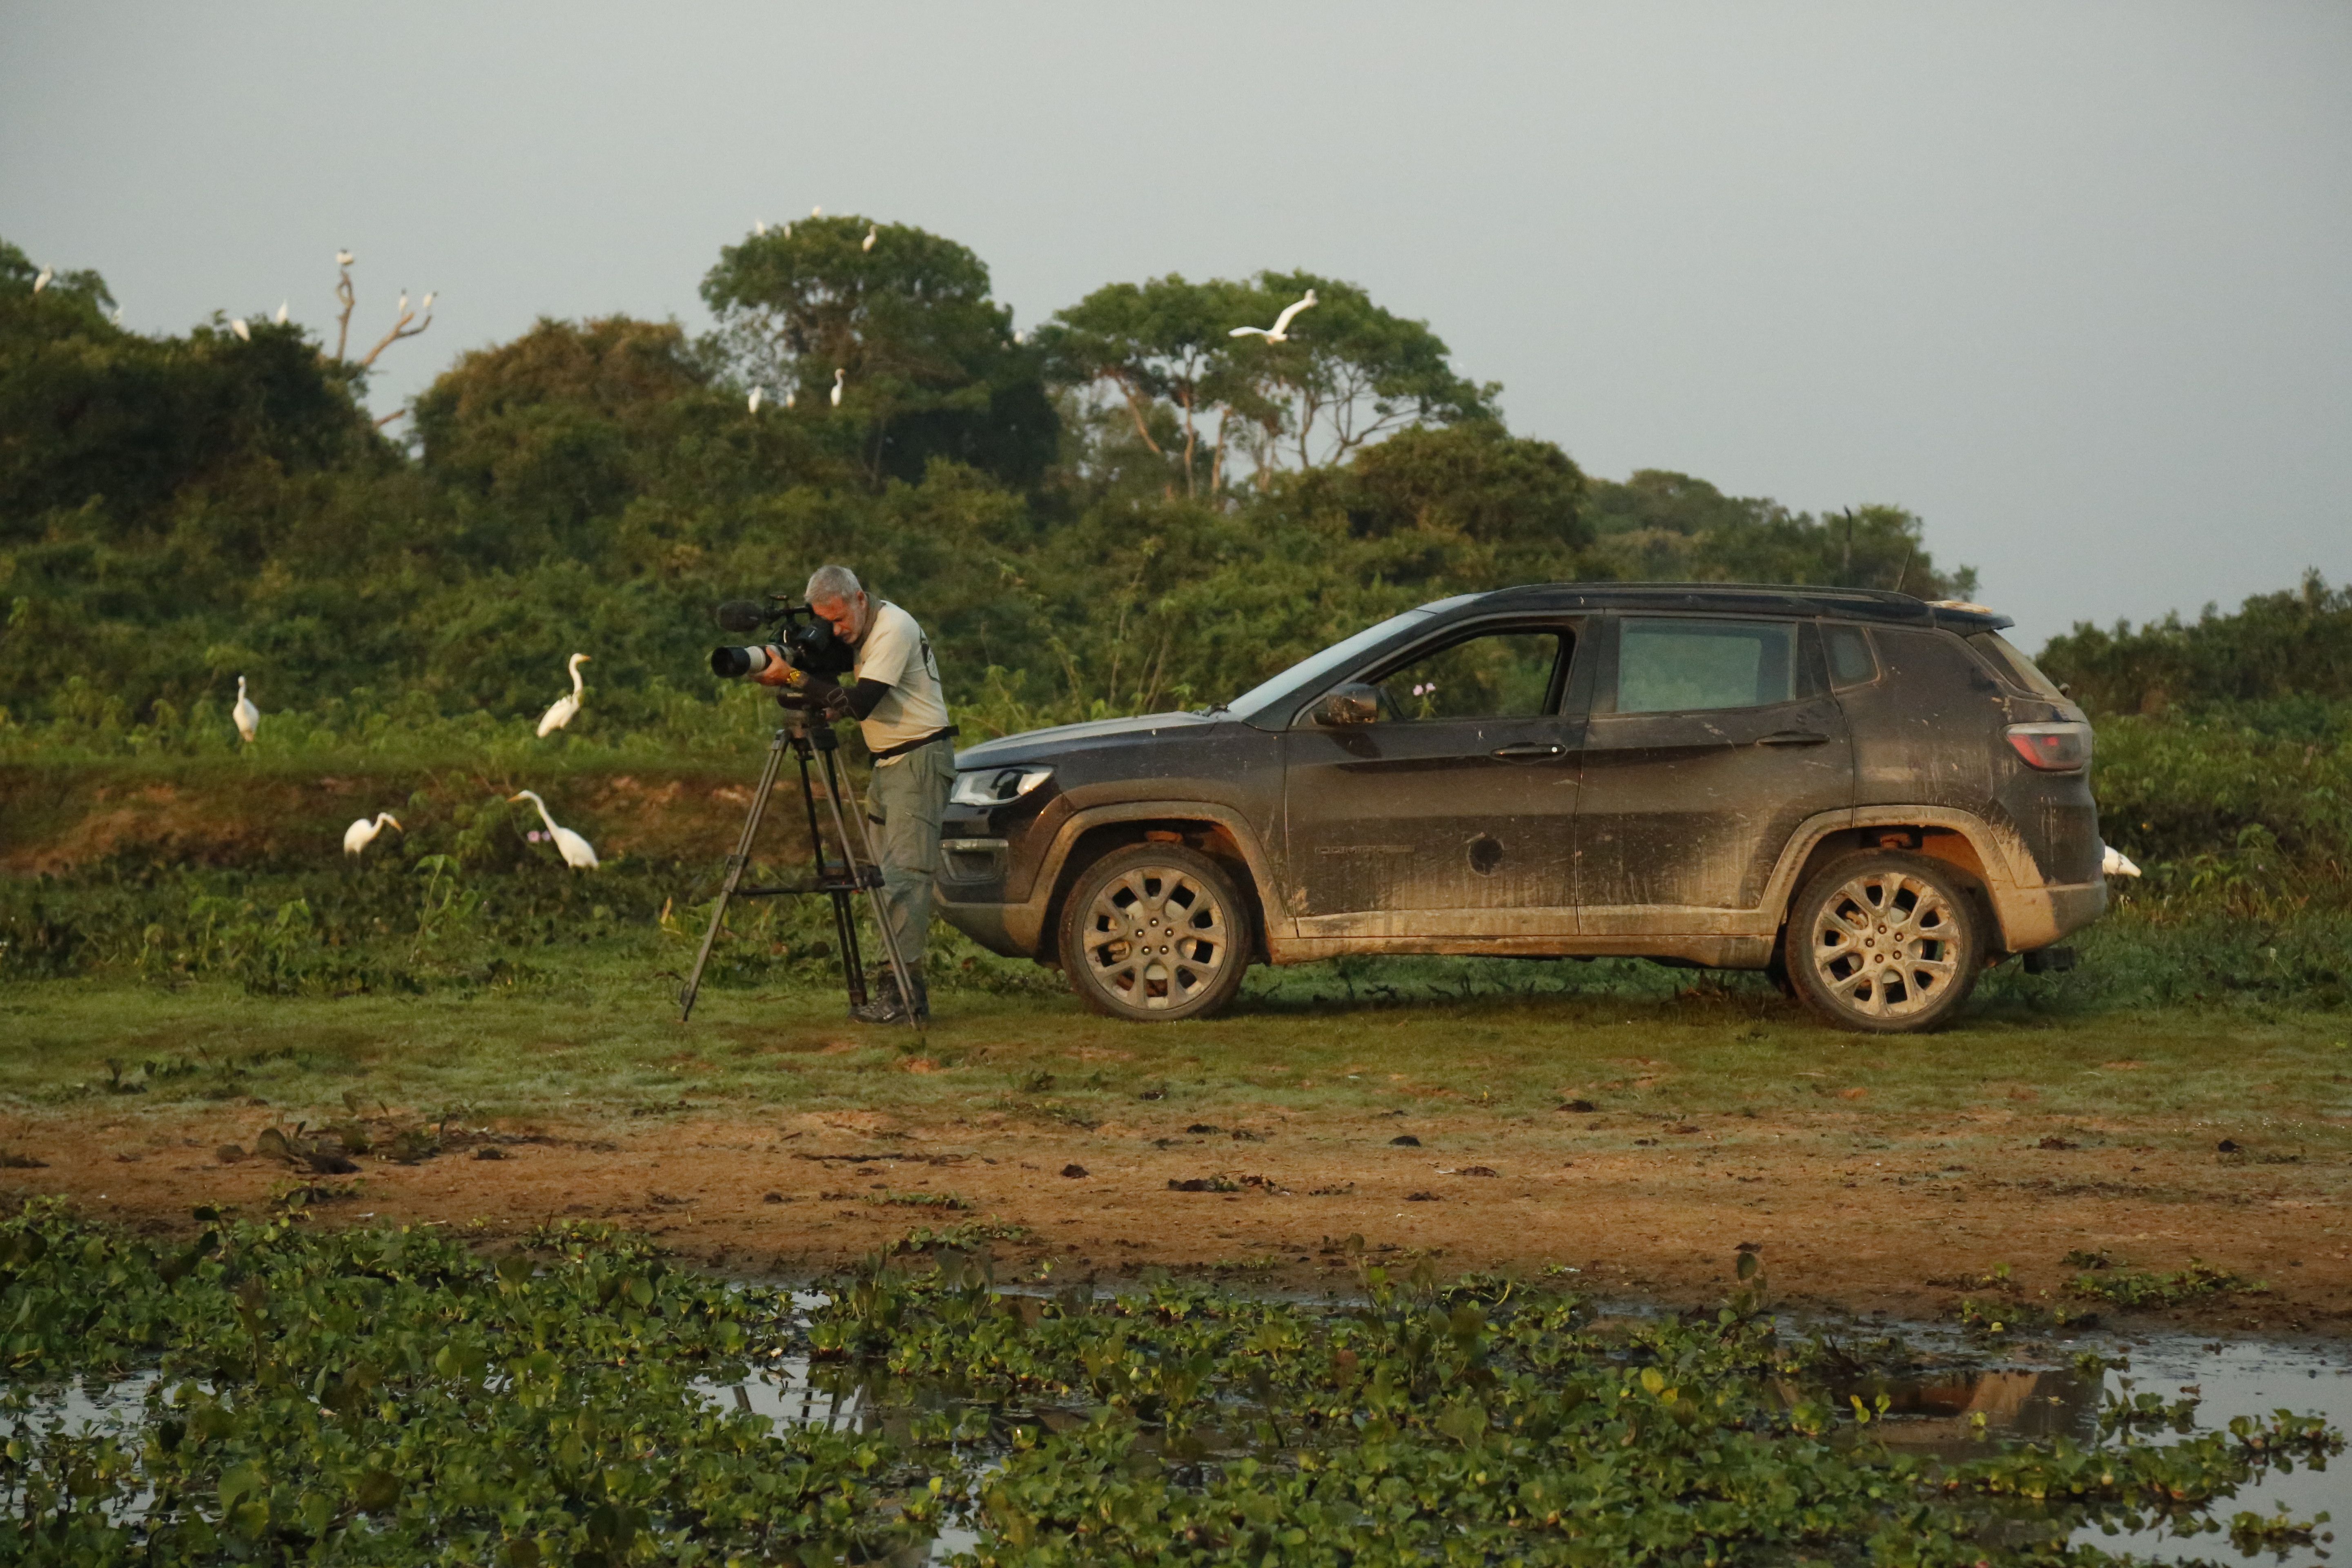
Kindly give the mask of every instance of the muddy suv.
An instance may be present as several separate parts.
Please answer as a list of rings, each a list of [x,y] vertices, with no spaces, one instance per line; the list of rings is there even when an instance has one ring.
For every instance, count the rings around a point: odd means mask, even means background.
[[[1436,601],[1358,633],[1218,708],[1048,729],[994,740],[959,753],[938,889],[946,918],[993,952],[1059,964],[1091,1007],[1139,1021],[1200,1016],[1231,1000],[1249,963],[1292,963],[1357,952],[1640,957],[1684,965],[1767,970],[1829,1023],[1866,1031],[1918,1031],[1949,1018],[1987,965],[2021,952],[2037,968],[2068,956],[2053,945],[2104,911],[2103,849],[2088,781],[2093,735],[2082,711],[1998,633],[2011,622],[1980,607],[1856,590],[1574,584],[1525,586]]]

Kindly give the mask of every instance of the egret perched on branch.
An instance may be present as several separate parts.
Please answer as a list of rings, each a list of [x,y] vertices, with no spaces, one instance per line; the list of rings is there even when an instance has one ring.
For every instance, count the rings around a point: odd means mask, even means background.
[[[788,389],[783,397],[782,405],[787,411],[791,410],[795,406],[796,399],[796,389]]]
[[[2139,868],[2119,850],[2112,847],[2104,847],[2102,872],[2105,877],[2139,878],[2142,874]]]
[[[555,823],[541,797],[526,789],[508,798],[510,803],[529,798],[533,803],[545,824],[550,837],[566,864],[576,869],[593,869],[598,868],[598,859],[593,847],[583,837]]]
[[[437,296],[437,291],[428,290],[422,301],[421,310],[429,314],[435,300]]]
[[[44,266],[37,277],[34,286],[33,292],[37,295],[51,282],[55,275],[53,267]]]
[[[755,237],[764,237],[767,232],[768,226],[764,220],[756,220],[754,226]]]
[[[822,217],[823,210],[821,205],[813,205],[811,212],[811,218]]]
[[[347,856],[357,858],[386,825],[398,829],[402,826],[388,813],[380,813],[373,821],[365,817],[355,820],[347,829],[343,837],[343,848]]]
[[[573,687],[572,694],[560,699],[548,709],[539,724],[536,734],[542,739],[556,730],[565,727],[576,715],[582,705],[583,690],[579,666],[593,657],[583,653],[574,653],[567,663]]]
[[[352,265],[354,259],[353,253],[346,249],[339,249],[336,258],[338,266],[341,268],[347,268]]]
[[[878,235],[877,226],[870,225],[868,232],[861,243],[861,251],[869,253],[877,242]]]
[[[233,318],[229,323],[230,329],[241,342],[250,342],[250,332],[247,321],[242,318]]]
[[[261,712],[247,696],[247,678],[240,676],[237,680],[238,699],[232,710],[232,716],[244,742],[247,743],[254,742]]]
[[[845,377],[845,369],[836,368],[835,382],[829,395],[831,406],[838,407],[843,400]]]
[[[748,408],[751,413],[756,415],[763,400],[763,388],[755,386],[749,395]]]
[[[289,302],[282,300],[274,318],[276,324],[283,325],[288,322],[289,314]]]
[[[1302,299],[1283,309],[1271,329],[1246,326],[1232,329],[1228,335],[1235,338],[1255,334],[1262,335],[1268,343],[1278,343],[1289,341],[1287,329],[1295,317],[1302,310],[1312,308],[1318,303],[1315,291],[1310,288]]]

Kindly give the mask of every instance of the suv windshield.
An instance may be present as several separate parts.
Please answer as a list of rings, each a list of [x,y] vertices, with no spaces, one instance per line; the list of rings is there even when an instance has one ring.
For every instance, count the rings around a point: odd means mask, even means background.
[[[2024,655],[1995,632],[1984,631],[1968,636],[1969,643],[1990,658],[1994,667],[2023,689],[2053,701],[2068,700],[2065,694]]]
[[[1358,633],[1288,668],[1233,700],[1224,707],[1234,717],[1250,721],[1258,711],[1286,695],[1306,688],[1381,645],[1405,627],[1425,618],[1452,601],[1444,601],[1406,611]]]

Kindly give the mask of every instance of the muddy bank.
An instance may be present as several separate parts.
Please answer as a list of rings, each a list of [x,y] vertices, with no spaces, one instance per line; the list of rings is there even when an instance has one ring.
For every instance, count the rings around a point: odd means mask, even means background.
[[[2210,1291],[2166,1312],[2171,1321],[2214,1331],[2352,1336],[2352,1172],[2339,1159],[2121,1147],[2021,1146],[2013,1130],[1973,1137],[1889,1135],[1881,1148],[1820,1150],[1824,1134],[1802,1119],[1740,1118],[1660,1135],[1630,1150],[1562,1123],[1416,1117],[1409,1135],[1391,1118],[1260,1118],[1247,1125],[1106,1123],[1088,1131],[992,1116],[923,1121],[870,1112],[655,1115],[498,1126],[449,1139],[443,1152],[405,1164],[394,1148],[361,1155],[351,1173],[318,1173],[255,1155],[225,1163],[224,1145],[250,1150],[272,1112],[251,1107],[100,1109],[0,1117],[0,1148],[43,1165],[0,1170],[0,1197],[62,1193],[97,1215],[163,1231],[187,1229],[194,1205],[234,1204],[252,1213],[301,1188],[321,1223],[426,1219],[507,1236],[549,1217],[595,1217],[653,1234],[686,1258],[747,1274],[822,1269],[879,1250],[914,1227],[978,1226],[1006,1264],[1121,1277],[1155,1266],[1309,1288],[1353,1275],[1352,1237],[1375,1257],[1433,1256],[1447,1271],[1570,1268],[1587,1288],[1696,1305],[1726,1292],[1742,1243],[1760,1251],[1778,1298],[1790,1305],[1948,1320],[1968,1295],[2011,1317],[2117,1310],[2069,1290],[2069,1253],[2106,1255],[2117,1268],[2174,1271],[2200,1259],[2265,1289]]]

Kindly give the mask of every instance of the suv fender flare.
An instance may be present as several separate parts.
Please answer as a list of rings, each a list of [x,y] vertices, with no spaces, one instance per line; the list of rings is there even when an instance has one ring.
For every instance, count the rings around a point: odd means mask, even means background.
[[[1129,822],[1195,823],[1221,827],[1238,848],[1252,885],[1248,890],[1257,903],[1262,942],[1274,933],[1264,929],[1273,922],[1280,907],[1272,864],[1255,830],[1239,812],[1230,807],[1196,799],[1126,801],[1076,809],[1060,825],[1040,862],[1029,901],[1007,910],[1007,932],[1031,950],[1045,952],[1049,923],[1066,890],[1071,856],[1080,839],[1089,831]]]
[[[1819,814],[1801,824],[1789,841],[1767,887],[1764,905],[1784,921],[1801,875],[1825,840],[1834,834],[1878,828],[1913,827],[1956,836],[1969,849],[1966,856],[1939,851],[1932,836],[1920,845],[1921,852],[1953,863],[1982,885],[1995,928],[1990,946],[2000,952],[2025,952],[2045,946],[2095,917],[2105,905],[2105,880],[2079,887],[2045,885],[2031,851],[2016,833],[1975,813],[1948,806],[1877,805]]]

